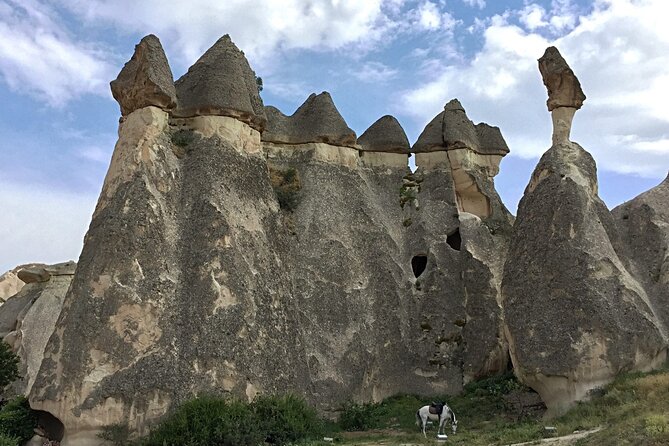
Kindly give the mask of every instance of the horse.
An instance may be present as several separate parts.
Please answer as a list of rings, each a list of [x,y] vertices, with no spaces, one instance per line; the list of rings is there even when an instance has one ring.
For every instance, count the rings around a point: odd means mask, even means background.
[[[416,411],[416,423],[420,428],[422,425],[422,430],[425,437],[426,437],[426,427],[428,419],[434,421],[439,421],[439,427],[437,435],[442,433],[444,425],[447,420],[450,420],[453,434],[455,434],[457,429],[457,420],[453,411],[445,402],[436,403],[434,401],[432,404],[423,406]]]

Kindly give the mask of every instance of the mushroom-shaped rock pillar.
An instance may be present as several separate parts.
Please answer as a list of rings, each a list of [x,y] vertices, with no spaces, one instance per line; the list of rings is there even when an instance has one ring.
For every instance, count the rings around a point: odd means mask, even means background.
[[[552,115],[553,129],[552,140],[553,144],[569,141],[572,122],[574,114],[582,105],[586,97],[582,90],[579,81],[557,48],[551,46],[547,48],[543,56],[538,60],[539,68],[542,76],[543,82],[547,89],[549,97],[547,101],[547,106]]]

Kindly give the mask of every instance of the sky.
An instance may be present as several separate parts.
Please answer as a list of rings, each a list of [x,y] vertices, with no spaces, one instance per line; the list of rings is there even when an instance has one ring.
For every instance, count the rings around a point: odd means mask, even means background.
[[[359,135],[383,114],[397,116],[413,144],[424,127],[451,98],[458,98],[473,121],[499,126],[511,150],[494,182],[507,207],[514,213],[540,155],[550,147],[551,123],[545,104],[547,97],[536,63],[548,45],[557,46],[578,77],[588,99],[575,116],[571,139],[581,144],[597,160],[600,195],[610,209],[659,183],[669,171],[669,28],[669,2],[665,0],[321,0],[197,0],[165,2],[160,0],[0,0],[0,211],[0,273],[22,263],[77,260],[115,144],[120,113],[108,86],[132,54],[136,43],[149,32],[160,37],[176,80],[223,34],[229,34],[264,82],[263,101],[290,115],[313,92],[329,91],[345,120]]]

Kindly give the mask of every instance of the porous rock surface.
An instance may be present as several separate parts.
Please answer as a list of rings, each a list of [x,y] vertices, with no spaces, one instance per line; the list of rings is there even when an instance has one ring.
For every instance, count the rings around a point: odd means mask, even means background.
[[[147,35],[138,44],[132,57],[125,65],[115,80],[110,84],[113,97],[117,100],[120,106],[122,116],[126,115],[137,109],[149,106],[154,106],[168,110],[176,108],[176,92],[170,67],[159,39],[154,35]]]
[[[406,134],[397,119],[390,115],[385,115],[376,121],[356,140],[362,151],[387,152],[407,154],[410,153],[410,145]]]
[[[612,214],[620,230],[621,237],[629,248],[630,256],[633,261],[637,271],[636,276],[645,284],[645,288],[649,291],[649,297],[665,325],[669,327],[669,175],[663,182],[657,186],[629,201],[613,209]]]
[[[262,101],[259,94],[255,73],[251,68],[243,52],[238,49],[231,39],[229,35],[225,35],[203,54],[175,84],[178,100],[178,109],[174,112],[174,116],[189,117],[201,115],[217,115],[233,117],[248,124],[255,129],[260,130],[264,127],[266,119]]]
[[[313,92],[302,105],[290,116],[285,115],[275,107],[269,106],[265,108],[268,120],[267,125],[262,134],[262,140],[267,142],[293,144],[316,143],[325,143],[340,146],[354,146],[356,142],[356,136],[354,131],[350,129],[334,104],[330,94],[326,91],[317,95]]]

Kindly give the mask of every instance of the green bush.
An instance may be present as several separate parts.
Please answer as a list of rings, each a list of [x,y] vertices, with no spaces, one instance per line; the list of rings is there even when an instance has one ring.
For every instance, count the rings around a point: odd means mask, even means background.
[[[275,193],[278,202],[281,209],[287,211],[291,212],[296,208],[299,203],[299,192],[301,188],[301,184],[297,170],[291,167],[286,169],[278,168],[271,166],[269,167],[270,181]]]
[[[381,419],[383,415],[384,409],[382,405],[377,403],[368,403],[360,404],[349,402],[343,405],[338,421],[339,425],[343,430],[350,431],[361,431],[380,427]]]
[[[10,438],[14,437],[19,438],[20,442],[25,442],[34,436],[34,429],[37,425],[37,417],[35,413],[30,407],[26,398],[21,395],[9,401],[0,411],[0,434]]]
[[[109,442],[115,446],[125,446],[129,444],[129,440],[130,432],[128,425],[124,423],[119,423],[115,424],[109,425],[103,427],[101,432],[97,436],[101,439]]]
[[[271,444],[284,445],[305,439],[313,439],[323,436],[323,423],[319,418],[315,410],[308,406],[304,399],[291,395],[283,396],[258,396],[253,403],[254,411],[262,430],[266,435],[265,441]]]
[[[21,439],[17,437],[14,437],[3,434],[0,434],[0,446],[18,446],[20,445]]]
[[[209,396],[202,396],[185,403],[160,423],[140,444],[144,446],[207,446],[211,445],[224,446],[253,445],[262,444],[265,437],[259,426],[252,408],[249,404],[234,400],[227,401],[217,397]]]
[[[0,390],[15,380],[20,377],[18,369],[19,359],[10,346],[5,341],[0,341]]]

